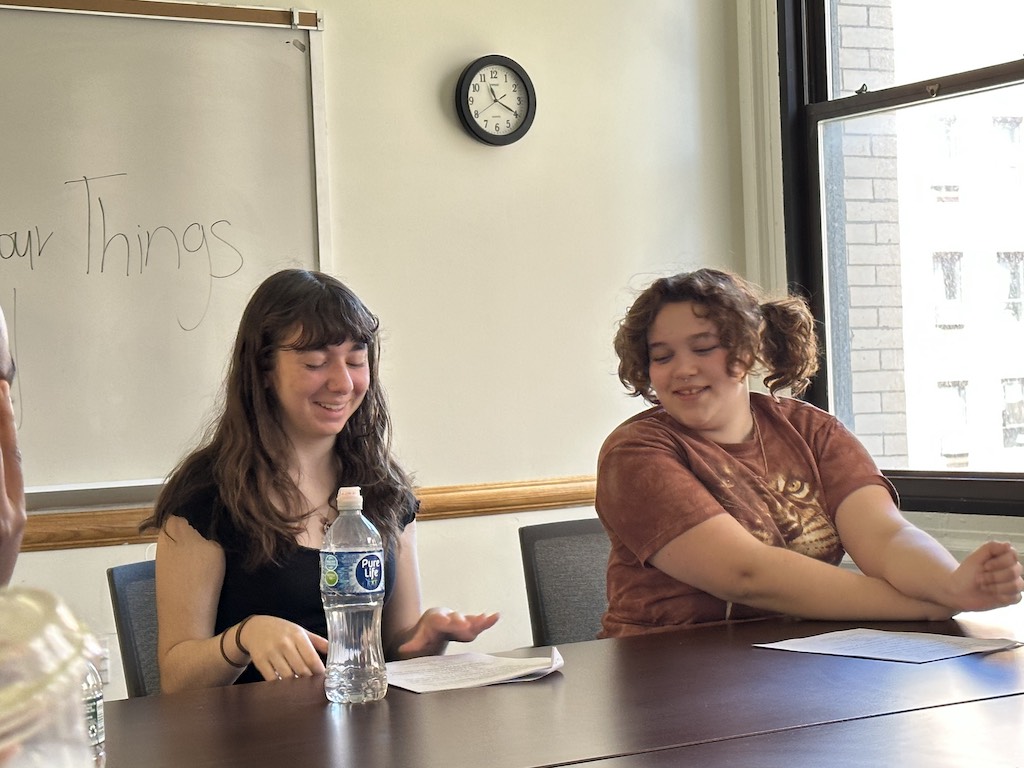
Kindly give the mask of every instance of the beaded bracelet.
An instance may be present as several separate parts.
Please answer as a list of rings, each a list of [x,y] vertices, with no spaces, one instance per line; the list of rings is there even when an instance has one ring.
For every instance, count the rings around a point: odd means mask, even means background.
[[[225,661],[233,667],[238,669],[242,669],[248,666],[248,663],[238,663],[232,660],[226,653],[224,645],[225,636],[230,628],[227,628],[221,633],[219,643],[220,651]]]

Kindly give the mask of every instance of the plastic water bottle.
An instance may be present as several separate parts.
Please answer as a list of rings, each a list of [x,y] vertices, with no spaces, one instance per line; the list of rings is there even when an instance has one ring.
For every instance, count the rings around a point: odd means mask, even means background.
[[[53,593],[27,587],[7,587],[0,590],[0,765],[6,768],[91,768],[98,764],[88,736],[86,718],[83,712],[83,680],[87,673],[85,659],[98,657],[99,648],[97,641],[75,618],[65,603]]]
[[[82,683],[82,694],[85,711],[85,718],[88,741],[94,764],[96,768],[104,768],[106,759],[105,750],[105,739],[103,685],[102,679],[92,660],[87,657],[85,661],[86,673]]]
[[[381,621],[384,598],[384,562],[381,536],[373,524],[362,515],[361,490],[357,487],[342,487],[337,494],[338,517],[327,531],[321,554],[321,592],[327,621],[329,645],[325,686],[326,697],[332,702],[358,703],[383,699],[387,690],[386,668],[381,639]]]

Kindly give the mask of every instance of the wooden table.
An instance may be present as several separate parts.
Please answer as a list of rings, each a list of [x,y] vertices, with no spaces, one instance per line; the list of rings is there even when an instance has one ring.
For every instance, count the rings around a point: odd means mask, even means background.
[[[108,702],[106,712],[108,768],[259,767],[315,768],[319,766],[520,768],[592,761],[614,768],[681,764],[745,765],[744,751],[807,749],[813,759],[836,765],[864,755],[861,740],[920,732],[912,746],[943,744],[928,732],[938,722],[966,725],[954,712],[967,711],[976,728],[994,739],[1004,739],[1002,720],[1008,710],[1018,727],[1024,703],[1024,648],[920,664],[909,664],[753,648],[753,644],[858,626],[1024,639],[1024,607],[937,623],[853,623],[774,620],[616,640],[593,641],[558,646],[566,662],[562,670],[538,681],[430,694],[415,694],[392,687],[383,701],[361,706],[330,705],[324,697],[321,678],[256,684]],[[901,753],[882,744],[883,765],[902,761]],[[838,752],[814,745],[834,738]]]
[[[678,768],[683,765],[707,768],[820,768],[828,766],[863,766],[867,768],[966,768],[977,766],[987,768],[1020,768],[1024,763],[1024,696],[1017,695],[794,729],[587,762],[585,768]]]

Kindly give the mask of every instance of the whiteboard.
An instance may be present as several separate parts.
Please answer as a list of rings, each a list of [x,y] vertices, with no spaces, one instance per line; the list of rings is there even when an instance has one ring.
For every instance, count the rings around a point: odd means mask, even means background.
[[[0,9],[0,93],[4,105],[0,129],[0,301],[8,321],[18,372],[13,392],[29,497],[57,488],[120,488],[159,483],[197,440],[216,405],[238,321],[251,291],[269,274],[287,266],[315,267],[319,263],[314,101],[310,38],[314,31],[197,22]]]

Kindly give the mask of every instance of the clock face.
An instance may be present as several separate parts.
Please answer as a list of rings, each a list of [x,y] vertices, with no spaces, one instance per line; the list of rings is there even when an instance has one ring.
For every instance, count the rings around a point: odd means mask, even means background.
[[[511,143],[525,135],[533,120],[535,105],[535,97],[532,83],[522,68],[512,60],[495,55],[481,58],[472,63],[462,74],[456,94],[457,107],[464,126],[474,137],[486,143],[499,145]]]
[[[467,104],[476,123],[482,130],[496,134],[511,133],[521,125],[529,111],[529,98],[521,78],[508,67],[500,64],[493,64],[478,71],[470,84],[467,96]]]

